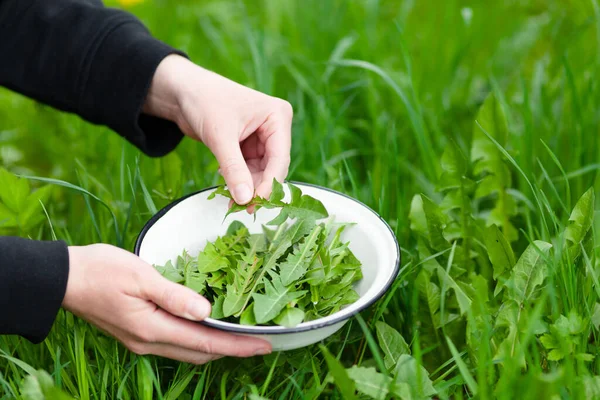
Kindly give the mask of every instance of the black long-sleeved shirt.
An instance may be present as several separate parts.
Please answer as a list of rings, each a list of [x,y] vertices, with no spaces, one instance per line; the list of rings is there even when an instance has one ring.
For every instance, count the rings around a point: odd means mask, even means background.
[[[155,39],[137,18],[125,11],[104,7],[100,0],[0,0],[0,85],[67,112],[75,113],[91,123],[108,126],[150,156],[161,156],[173,150],[183,137],[176,125],[169,121],[145,115],[141,111],[154,73],[159,63],[170,53],[184,54]],[[17,334],[35,343],[41,342],[48,334],[64,297],[68,278],[69,262],[67,246],[63,241],[43,242],[14,237],[0,237],[0,334]]]

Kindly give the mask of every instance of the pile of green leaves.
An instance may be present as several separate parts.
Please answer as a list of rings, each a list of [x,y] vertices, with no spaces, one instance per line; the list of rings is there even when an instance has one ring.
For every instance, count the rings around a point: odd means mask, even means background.
[[[291,195],[290,202],[283,202],[284,193],[282,184],[274,180],[272,193],[269,199],[257,197],[252,202],[256,212],[259,208],[280,209],[278,216],[263,226],[263,232],[251,234],[246,226],[235,220],[229,226],[225,235],[219,237],[213,242],[208,242],[203,250],[195,257],[184,250],[174,263],[154,267],[164,276],[172,281],[183,284],[206,297],[213,304],[211,318],[247,325],[280,325],[292,328],[302,322],[325,317],[356,301],[359,297],[352,286],[362,278],[361,264],[341,237],[348,224],[337,224],[320,201],[301,192],[297,186],[288,183]],[[216,193],[232,199],[228,190],[220,186],[208,199],[214,198]],[[226,215],[243,210],[247,207],[234,204]]]

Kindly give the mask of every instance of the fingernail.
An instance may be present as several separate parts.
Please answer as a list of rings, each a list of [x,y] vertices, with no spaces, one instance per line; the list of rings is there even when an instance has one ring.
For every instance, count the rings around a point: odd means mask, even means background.
[[[239,204],[244,204],[249,202],[252,198],[252,192],[250,188],[247,184],[238,184],[235,188],[235,194],[236,202]]]
[[[257,356],[260,355],[266,355],[271,353],[271,349],[269,348],[262,348],[260,349],[259,349],[253,354]]]
[[[205,300],[196,300],[191,304],[190,311],[191,316],[195,319],[202,320],[206,318],[210,315],[210,304]]]

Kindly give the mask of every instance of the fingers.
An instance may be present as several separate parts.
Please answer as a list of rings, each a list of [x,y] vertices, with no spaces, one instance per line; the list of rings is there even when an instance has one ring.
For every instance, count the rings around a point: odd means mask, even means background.
[[[242,152],[244,156],[247,160],[252,159],[261,159],[264,155],[265,150],[264,143],[259,139],[258,135],[250,135],[241,145]]]
[[[262,180],[260,184],[256,190],[257,195],[266,198],[270,196],[272,189],[273,178],[278,179],[276,180],[282,183],[287,175],[289,166],[289,159],[282,159],[278,157],[272,157],[268,159],[267,166],[263,174]]]
[[[153,274],[152,277],[146,280],[143,286],[145,297],[163,309],[174,315],[191,320],[202,320],[209,316],[211,311],[211,305],[206,299],[191,289],[179,284],[170,281],[166,279],[159,274]]]
[[[152,332],[151,337],[143,337],[148,341],[156,343],[163,343],[198,352],[228,356],[241,357],[247,357],[255,355],[263,355],[271,352],[271,345],[266,341],[260,339],[232,334],[212,329],[193,322],[181,319],[169,314],[163,310],[157,310],[145,325],[146,331]]]
[[[141,352],[136,354],[151,354],[175,360],[198,365],[203,364],[222,358],[222,355],[212,354],[208,354],[179,347],[167,344],[159,343],[151,343],[153,344],[140,345],[139,348]]]
[[[213,146],[212,150],[219,164],[221,172],[237,204],[246,204],[254,197],[254,185],[251,174],[249,170],[240,148],[239,142],[230,140],[220,140]]]
[[[291,124],[292,120],[291,107],[288,111],[286,105],[283,112],[271,121],[270,126],[265,127],[265,132],[271,132],[265,136],[264,144],[265,148],[264,162],[266,163],[261,184],[256,189],[257,196],[268,197],[272,189],[272,182],[274,178],[281,182],[285,180],[287,176],[290,162],[291,140]]]

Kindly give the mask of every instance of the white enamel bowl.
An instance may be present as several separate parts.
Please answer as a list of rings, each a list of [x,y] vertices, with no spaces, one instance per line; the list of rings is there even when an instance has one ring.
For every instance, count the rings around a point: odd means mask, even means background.
[[[330,189],[302,183],[295,183],[304,193],[320,200],[337,222],[353,222],[357,224],[345,229],[342,239],[349,242],[349,247],[362,264],[363,279],[356,284],[355,288],[360,297],[358,301],[327,317],[302,323],[292,328],[277,326],[248,326],[230,323],[208,318],[200,323],[213,328],[238,334],[259,337],[270,342],[275,352],[299,348],[321,341],[336,332],[354,315],[373,304],[388,290],[398,273],[400,261],[400,252],[396,238],[387,223],[374,211],[359,201]],[[169,260],[174,261],[184,248],[194,256],[210,241],[225,233],[232,220],[240,220],[253,234],[262,232],[261,225],[275,217],[279,210],[260,209],[257,213],[255,222],[253,216],[243,212],[233,214],[223,221],[228,205],[228,199],[219,195],[211,200],[206,199],[215,188],[208,188],[175,201],[160,211],[147,222],[137,240],[134,252],[148,263],[163,265]],[[289,200],[289,189],[284,185],[286,193],[285,201]]]

